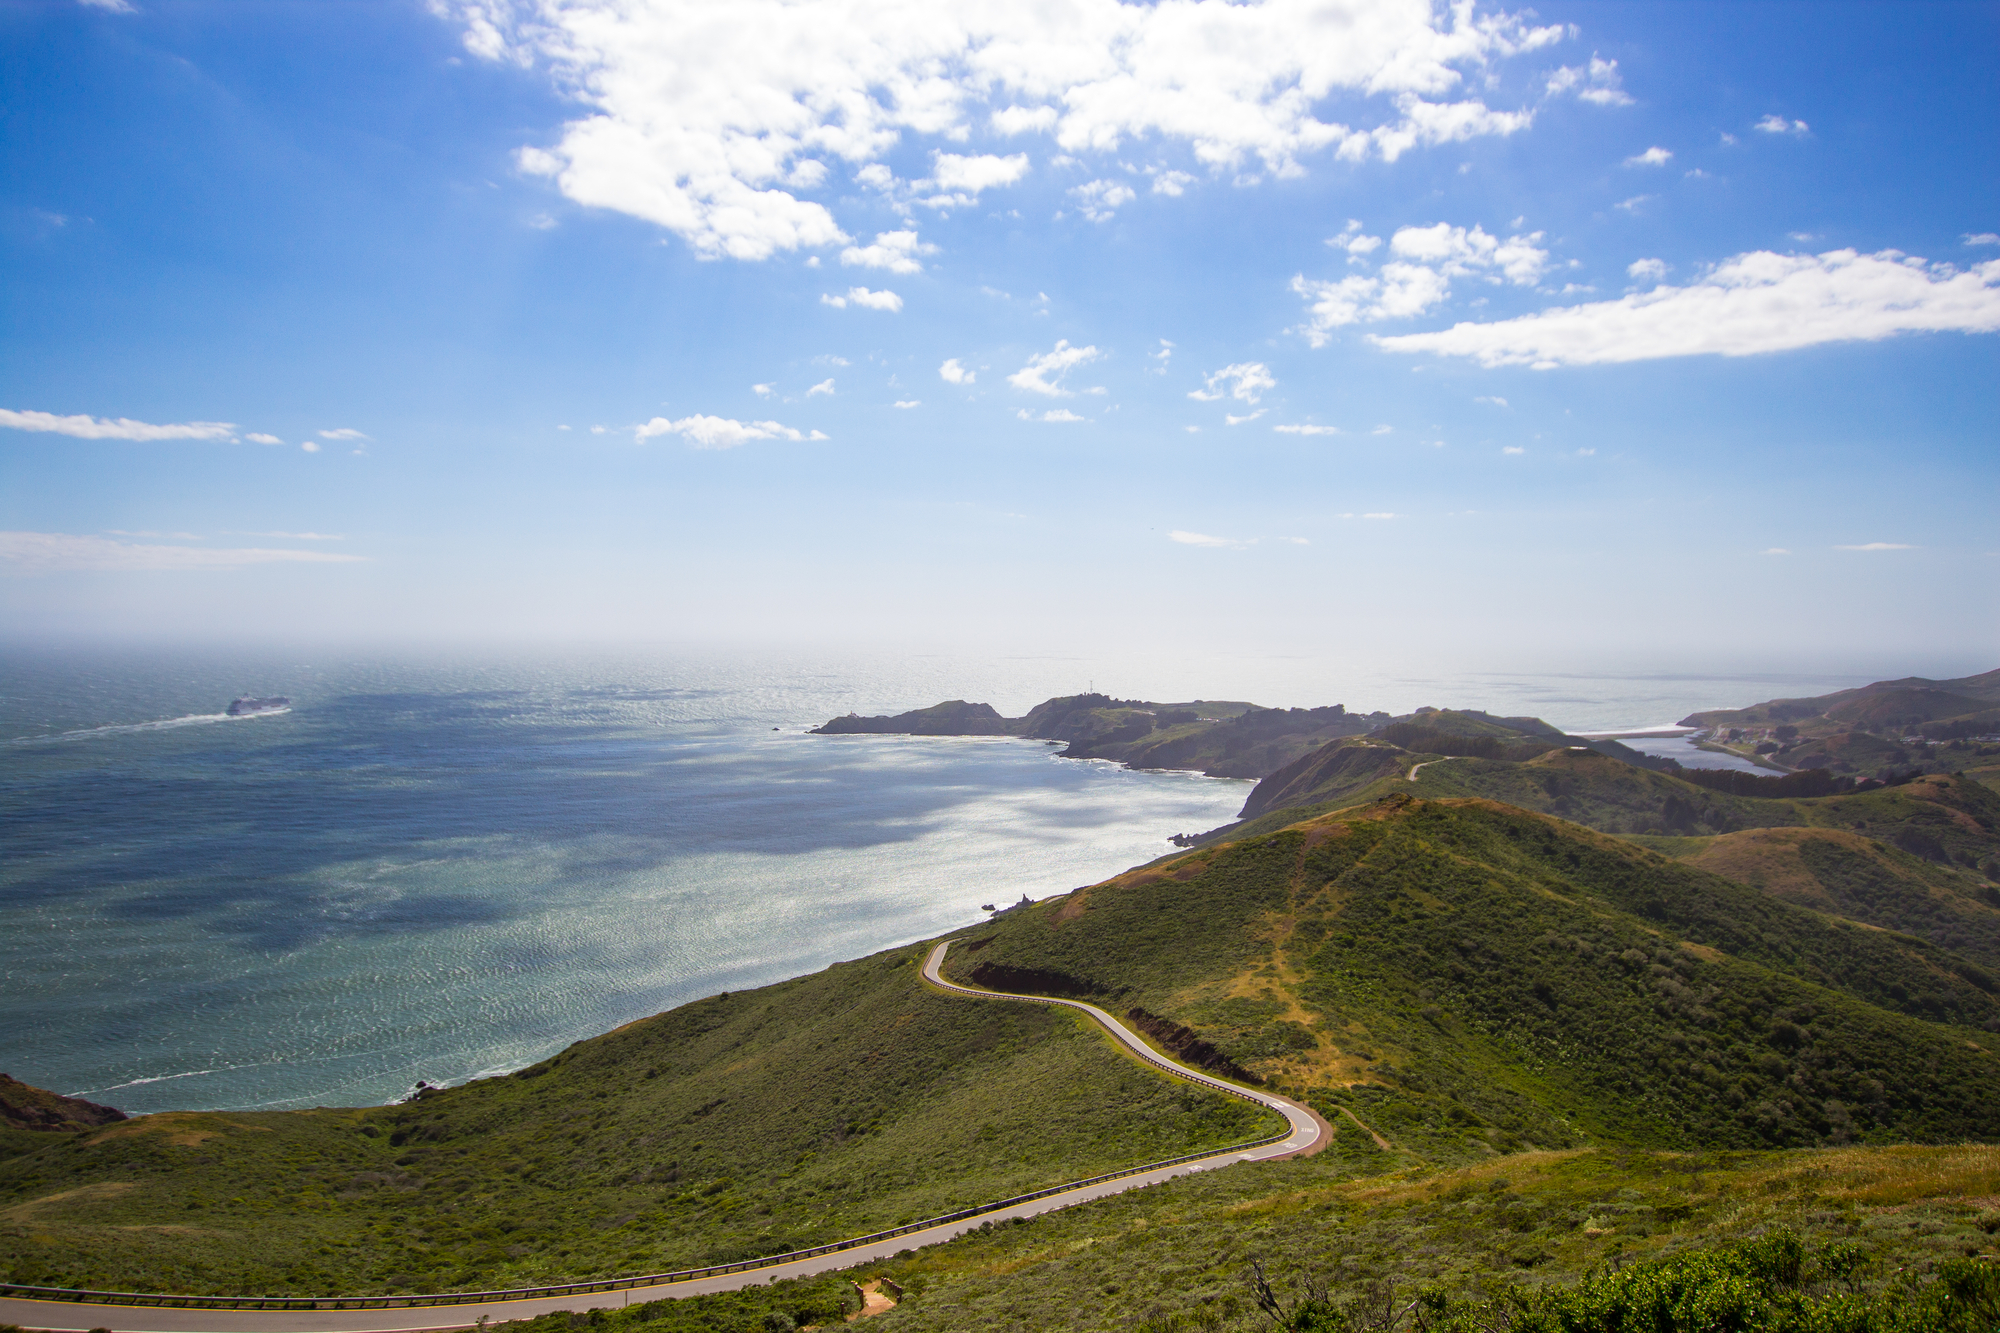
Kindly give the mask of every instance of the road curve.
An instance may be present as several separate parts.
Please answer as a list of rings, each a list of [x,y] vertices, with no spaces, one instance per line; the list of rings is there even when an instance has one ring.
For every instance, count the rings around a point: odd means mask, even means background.
[[[985,1224],[1029,1217],[1237,1162],[1311,1155],[1331,1141],[1332,1129],[1318,1114],[1283,1098],[1232,1084],[1164,1058],[1104,1010],[1075,1001],[983,991],[947,981],[937,972],[951,940],[933,948],[922,969],[925,981],[940,989],[965,996],[1064,1006],[1084,1011],[1134,1055],[1172,1075],[1261,1105],[1285,1115],[1292,1132],[1281,1141],[1228,1151],[1079,1186],[1003,1208],[827,1254],[730,1273],[609,1291],[459,1304],[435,1304],[378,1309],[233,1310],[0,1298],[0,1323],[36,1330],[84,1331],[103,1328],[120,1333],[409,1333],[531,1318],[547,1313],[607,1308],[724,1291],[845,1269],[951,1239]]]
[[[926,960],[922,974],[928,983],[953,993],[982,998],[1015,1000],[1076,1009],[1086,1013],[1132,1054],[1171,1075],[1261,1105],[1286,1117],[1292,1132],[1282,1141],[1253,1149],[1221,1154],[1174,1170],[1172,1174],[1241,1160],[1269,1160],[1314,1155],[1332,1141],[1331,1125],[1310,1108],[1275,1095],[1243,1087],[1166,1058],[1103,1009],[1078,1001],[986,991],[944,980],[939,969],[952,940],[936,944]]]

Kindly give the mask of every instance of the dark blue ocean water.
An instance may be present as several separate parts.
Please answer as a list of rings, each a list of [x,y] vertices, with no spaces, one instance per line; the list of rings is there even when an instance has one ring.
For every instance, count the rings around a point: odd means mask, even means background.
[[[980,904],[1065,891],[1167,852],[1170,833],[1208,829],[1235,817],[1250,784],[1060,760],[1043,744],[1013,740],[806,736],[804,728],[851,709],[872,713],[969,696],[1017,713],[1043,697],[1094,683],[1136,693],[1108,667],[1049,657],[975,661],[630,653],[320,660],[307,655],[10,653],[0,668],[0,1068],[24,1080],[138,1111],[382,1103],[412,1087],[517,1067],[575,1040],[701,995],[773,981],[978,920]],[[1160,697],[1240,697],[1406,709],[1422,702],[1540,713],[1573,728],[1668,720],[1689,708],[1808,691],[1792,680],[1721,683],[1681,678],[1330,676],[1323,664],[1288,661],[1126,667],[1124,678]],[[219,715],[237,693],[290,695],[292,712],[241,720]]]

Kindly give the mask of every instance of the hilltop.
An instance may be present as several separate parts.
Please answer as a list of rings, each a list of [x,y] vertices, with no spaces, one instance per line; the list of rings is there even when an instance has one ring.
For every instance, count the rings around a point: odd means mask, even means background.
[[[1178,1023],[1251,1073],[1334,1114],[1348,1109],[1385,1136],[1438,1160],[1597,1143],[1666,1147],[1733,1147],[1978,1138],[2000,1133],[2000,1000],[1977,965],[1920,940],[1845,924],[1622,841],[1491,801],[1392,797],[1262,834],[1222,841],[997,920],[953,958],[1066,978],[1069,986]]]

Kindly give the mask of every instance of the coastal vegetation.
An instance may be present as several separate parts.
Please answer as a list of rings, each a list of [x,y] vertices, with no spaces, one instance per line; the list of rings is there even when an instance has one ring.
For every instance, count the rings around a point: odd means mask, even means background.
[[[1316,1293],[1334,1313],[1320,1328],[1381,1329],[1384,1310],[1405,1313],[1397,1329],[1521,1329],[1524,1310],[1581,1313],[1562,1329],[1786,1329],[1988,1333],[2000,1242],[2000,1150],[1992,1147],[1875,1147],[1743,1152],[1596,1149],[1526,1153],[1457,1168],[1429,1165],[1401,1147],[1383,1151],[1350,1123],[1340,1122],[1339,1150],[1301,1161],[1235,1166],[973,1234],[854,1271],[852,1279],[890,1278],[903,1299],[877,1327],[890,1332],[1247,1333],[1275,1326],[1256,1306],[1255,1263],[1289,1316]],[[743,1333],[820,1322],[835,1298],[855,1307],[851,1286],[825,1277],[580,1316],[557,1315],[509,1326],[509,1333],[567,1333],[584,1324],[607,1333]],[[1702,1309],[1660,1312],[1640,1304],[1663,1289],[1747,1299],[1740,1308],[1782,1312],[1793,1300],[1833,1306],[1846,1317],[1841,1323],[1701,1322]],[[1959,1324],[1953,1298],[1988,1322]],[[1628,1321],[1639,1305],[1652,1321]]]
[[[162,1113],[86,1130],[44,1132],[0,1164],[0,1279],[28,1284],[203,1293],[329,1294],[473,1289],[673,1270],[825,1243],[1093,1174],[1256,1138],[1283,1127],[1279,1118],[1241,1101],[1158,1077],[1070,1011],[974,1002],[929,991],[917,979],[923,949],[912,946],[769,987],[702,1000],[579,1044],[530,1068],[380,1108],[264,1113]]]
[[[1018,904],[955,937],[947,973],[996,990],[1092,998],[1179,1059],[1310,1102],[1338,1131],[1313,1160],[1238,1166],[972,1235],[868,1267],[904,1295],[884,1329],[1343,1328],[1381,1327],[1398,1309],[1425,1329],[1601,1327],[1734,1299],[1748,1328],[1951,1329],[1995,1301],[2000,1148],[2000,1072],[2000,790],[1959,772],[1706,778],[1606,741],[1580,742],[1535,719],[1428,708],[1403,717],[1080,696],[1050,701],[1018,720],[961,700],[895,718],[835,720],[823,731],[1040,736],[1076,755],[1263,772],[1241,820],[1170,856],[1057,898]],[[384,1107],[275,1113],[184,1112],[138,1117],[0,1082],[0,1278],[20,1283],[201,1293],[358,1294],[489,1288],[671,1270],[781,1253],[1140,1163],[1260,1137],[1278,1121],[1251,1105],[1158,1076],[1070,1011],[969,1000],[924,988],[917,943],[758,990],[713,996],[580,1043],[529,1068]],[[644,1324],[651,1333],[823,1326],[856,1309],[853,1283],[831,1276],[535,1322],[540,1333]],[[1772,727],[1898,718],[1877,692],[1762,706]]]

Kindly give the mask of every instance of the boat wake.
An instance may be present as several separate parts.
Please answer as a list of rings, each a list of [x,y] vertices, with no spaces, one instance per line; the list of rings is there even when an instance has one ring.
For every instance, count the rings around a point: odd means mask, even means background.
[[[237,715],[222,713],[200,714],[139,723],[110,725],[39,736],[12,737],[7,743],[16,746],[45,745],[177,729],[185,727],[218,723],[248,721],[289,712],[289,708]]]

